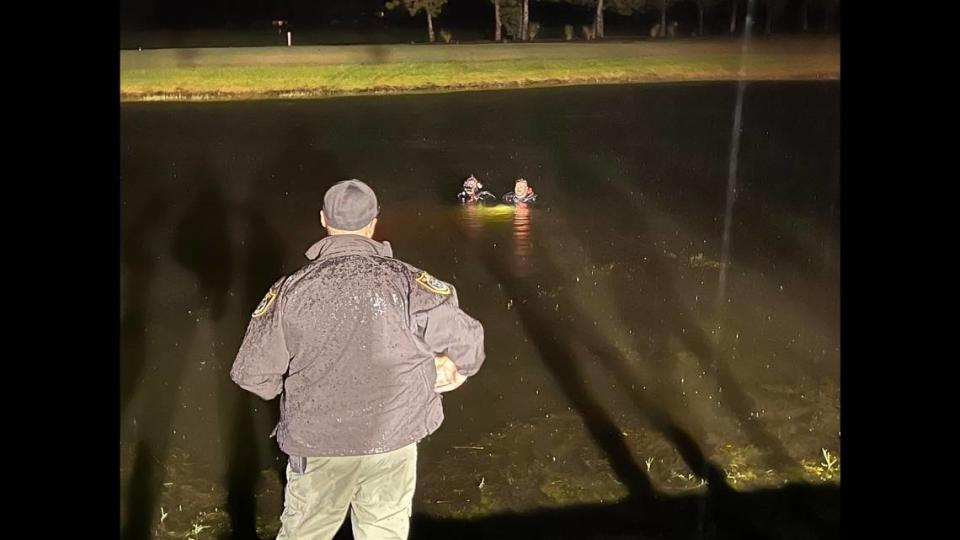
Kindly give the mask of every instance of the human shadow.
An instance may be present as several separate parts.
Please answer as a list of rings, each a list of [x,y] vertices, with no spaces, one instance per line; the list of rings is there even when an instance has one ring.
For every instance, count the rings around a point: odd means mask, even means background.
[[[691,470],[705,480],[707,492],[704,496],[677,499],[658,492],[631,454],[616,424],[583,383],[583,373],[572,351],[582,345],[600,358],[619,380],[636,380],[636,375],[625,367],[627,362],[617,350],[591,331],[592,326],[572,323],[581,320],[580,313],[566,319],[549,315],[550,311],[537,306],[534,287],[511,278],[504,263],[490,252],[481,257],[493,275],[500,280],[509,295],[515,298],[518,314],[531,340],[538,349],[545,365],[575,409],[582,417],[591,437],[606,455],[616,476],[629,489],[629,497],[618,505],[574,508],[557,513],[575,521],[596,515],[604,517],[572,528],[552,529],[556,523],[544,524],[558,516],[546,518],[550,511],[529,515],[492,518],[479,528],[489,527],[486,532],[462,532],[468,537],[524,537],[522,530],[541,538],[603,538],[609,526],[619,533],[634,532],[664,538],[683,538],[688,532],[711,538],[708,532],[720,528],[737,533],[716,537],[765,538],[751,516],[743,511],[744,499],[726,483],[724,471],[705,456],[695,439],[682,429],[656,401],[639,393],[631,394],[639,415],[643,417],[673,445]],[[822,519],[805,507],[810,502],[803,498],[791,511],[808,519],[792,526],[820,537],[828,528]],[[449,523],[426,521],[441,531]],[[541,529],[558,531],[558,536],[547,534]],[[562,298],[569,313],[572,302]],[[555,268],[547,267],[542,274],[549,275]]]
[[[535,306],[536,298],[536,289],[513,277],[509,268],[497,254],[484,249],[481,255],[481,260],[494,278],[501,283],[507,295],[515,300],[519,317],[528,335],[540,354],[548,370],[557,382],[564,394],[582,417],[590,435],[605,452],[616,475],[628,488],[632,497],[649,497],[654,495],[653,487],[648,477],[633,459],[619,428],[611,416],[593,396],[582,382],[584,378],[577,359],[573,353],[575,344],[571,342],[573,328],[566,324],[564,319],[543,317]]]
[[[127,522],[121,533],[121,537],[126,540],[140,540],[150,538],[151,534],[152,508],[158,486],[154,486],[157,473],[157,461],[148,441],[141,439],[136,445],[136,460],[132,470],[130,483],[128,489]]]
[[[264,408],[271,424],[275,424],[279,418],[278,407],[273,403],[266,406],[248,392],[237,387],[226,377],[232,365],[233,354],[220,355],[222,363],[221,392],[224,410],[232,410],[232,419],[224,433],[224,439],[228,441],[226,483],[228,493],[227,508],[231,523],[231,532],[228,538],[239,540],[250,540],[258,538],[256,530],[256,490],[262,464],[259,450],[261,443],[255,420],[255,406]],[[283,272],[283,243],[279,235],[268,223],[262,214],[248,204],[237,211],[237,224],[246,231],[244,243],[240,256],[243,278],[240,293],[240,307],[251,311],[268,288]],[[284,483],[286,462],[272,445],[270,466]]]
[[[729,359],[720,351],[702,325],[677,295],[677,261],[668,258],[655,240],[652,227],[644,215],[644,209],[631,194],[632,187],[611,173],[606,180],[590,183],[591,196],[604,204],[629,207],[626,211],[612,209],[596,220],[598,226],[612,232],[603,236],[603,244],[596,235],[580,239],[590,261],[602,265],[609,256],[601,247],[613,242],[617,244],[613,261],[623,267],[633,267],[633,272],[615,271],[610,273],[608,284],[617,320],[632,332],[624,338],[646,359],[645,368],[660,373],[659,381],[669,381],[666,371],[675,363],[669,341],[674,340],[694,356],[702,372],[712,374],[722,395],[721,403],[738,426],[765,451],[764,457],[769,467],[798,472],[798,466],[779,439],[770,432],[762,419],[752,419],[752,413],[756,408],[752,398],[745,392],[729,367]],[[598,175],[590,168],[604,165],[575,159],[578,140],[563,134],[557,144],[572,151],[560,153],[564,174],[573,178],[588,178]],[[566,213],[573,212],[578,202],[557,196],[555,205]],[[636,295],[622,294],[621,291],[633,291],[639,288],[656,291],[655,295],[638,302]],[[689,413],[685,419],[702,441],[700,419]],[[674,385],[659,383],[658,399],[662,399]],[[649,148],[636,149],[635,159],[649,159]],[[679,164],[663,163],[666,173],[675,173]],[[605,346],[603,340],[591,340],[597,350]],[[619,236],[616,231],[630,231]],[[675,394],[683,394],[677,387]]]
[[[177,227],[171,250],[172,258],[196,277],[200,290],[202,303],[209,306],[213,319],[218,320],[223,315],[233,275],[236,270],[233,264],[231,249],[232,241],[228,227],[231,212],[228,201],[215,183],[210,182],[200,189],[196,197]]]
[[[149,250],[146,246],[150,245],[154,231],[159,227],[169,211],[169,202],[163,194],[157,193],[147,201],[143,210],[139,212],[130,225],[124,228],[122,244],[122,262],[127,270],[122,301],[124,314],[121,324],[122,361],[120,369],[120,415],[124,414],[130,402],[139,389],[139,381],[144,369],[146,356],[146,340],[149,305],[149,292],[156,278],[156,266]]]
[[[756,409],[755,401],[744,390],[730,367],[730,359],[719,348],[697,319],[676,295],[678,285],[676,263],[667,258],[661,250],[655,247],[649,226],[644,220],[642,212],[630,212],[630,218],[619,222],[617,226],[630,228],[635,234],[631,250],[642,262],[643,273],[657,282],[657,291],[665,295],[664,301],[650,303],[643,309],[639,309],[623,295],[613,295],[620,320],[639,331],[634,335],[634,342],[639,345],[645,334],[662,343],[669,339],[676,340],[695,357],[702,370],[714,376],[723,396],[722,403],[750,439],[764,450],[769,466],[796,472],[798,466],[781,441],[771,433],[763,419],[751,418],[751,412]],[[615,290],[628,290],[631,284],[624,274],[615,272],[611,276],[611,287]],[[657,357],[651,365],[664,366],[670,363],[668,347],[662,346],[652,352]],[[588,243],[588,249],[596,249]]]
[[[470,519],[437,517],[417,513],[412,520],[411,537],[419,540],[446,538],[469,539],[618,540],[622,539],[683,540],[694,538],[705,540],[831,540],[840,538],[840,487],[791,484],[783,487],[731,494],[721,508],[712,493],[688,495],[664,496],[654,500],[628,500],[607,504],[584,504],[520,513],[507,512]],[[702,507],[715,508],[708,524],[702,527],[691,517]],[[803,505],[813,508],[818,524],[811,523],[810,517],[795,515],[795,509]]]
[[[198,331],[197,320],[181,317],[165,321],[179,339],[166,354],[160,351],[152,353],[163,358],[156,362],[156,370],[152,375],[157,383],[143,386],[145,409],[140,413],[142,437],[137,442],[128,498],[129,520],[121,535],[125,540],[137,540],[150,538],[152,516],[162,489],[166,461],[175,431],[171,427],[177,407],[180,386],[189,360],[179,343],[190,344]],[[201,186],[190,205],[185,209],[176,227],[170,247],[170,256],[197,279],[199,297],[188,298],[185,311],[207,306],[213,319],[218,319],[223,313],[233,268],[230,262],[227,230],[228,208],[222,194],[211,180],[211,170],[201,161],[195,172],[195,183]],[[157,202],[151,214],[158,219],[164,204]],[[146,362],[146,348],[141,344],[141,359],[132,361]],[[145,288],[135,293],[145,299],[149,289]],[[144,239],[130,236],[131,245]],[[153,268],[146,271],[148,277],[153,275]],[[150,283],[145,281],[139,284],[147,288]],[[127,320],[125,324],[137,322]]]

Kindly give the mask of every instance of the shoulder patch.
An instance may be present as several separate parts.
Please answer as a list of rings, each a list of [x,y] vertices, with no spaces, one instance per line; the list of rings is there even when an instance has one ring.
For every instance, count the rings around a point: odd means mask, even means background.
[[[277,296],[277,292],[272,287],[266,294],[255,310],[252,315],[253,318],[257,318],[262,316],[269,312],[273,305]]]
[[[416,280],[422,287],[434,293],[444,295],[450,295],[451,291],[450,286],[444,282],[435,278],[423,270],[416,279]]]

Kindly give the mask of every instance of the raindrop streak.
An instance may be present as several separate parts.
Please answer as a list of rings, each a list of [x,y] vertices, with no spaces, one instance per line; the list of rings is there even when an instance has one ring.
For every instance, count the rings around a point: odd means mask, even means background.
[[[723,310],[725,303],[727,271],[729,265],[730,235],[733,206],[736,198],[738,157],[740,146],[740,136],[742,128],[742,114],[743,98],[747,82],[746,79],[745,60],[752,28],[755,0],[748,0],[741,50],[737,92],[734,115],[729,163],[728,178],[720,266],[716,306],[717,327],[716,340],[720,341],[720,332]]]
[[[736,197],[738,156],[740,145],[740,135],[742,127],[742,113],[743,97],[746,85],[746,75],[744,63],[748,48],[755,11],[755,0],[748,0],[741,51],[737,93],[734,116],[729,164],[721,255],[716,307],[717,332],[715,336],[716,342],[720,343],[723,314],[725,304],[727,271],[729,264],[730,234],[733,206]],[[707,498],[703,497],[699,505],[697,519],[698,539],[703,537]],[[708,478],[708,462],[704,462],[704,470],[700,472],[702,480]]]

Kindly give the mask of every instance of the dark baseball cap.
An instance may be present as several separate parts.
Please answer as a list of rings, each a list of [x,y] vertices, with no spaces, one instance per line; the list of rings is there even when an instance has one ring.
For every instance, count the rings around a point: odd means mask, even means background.
[[[377,198],[373,190],[365,183],[356,179],[352,179],[339,182],[327,190],[324,199],[323,210],[327,225],[337,229],[348,231],[354,231],[362,228],[372,221],[378,215],[379,209]]]

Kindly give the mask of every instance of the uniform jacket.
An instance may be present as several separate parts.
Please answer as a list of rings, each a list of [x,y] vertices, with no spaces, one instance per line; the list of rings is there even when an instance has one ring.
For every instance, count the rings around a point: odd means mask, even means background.
[[[437,429],[443,420],[441,396],[433,390],[436,379],[435,355],[446,354],[466,377],[476,374],[484,360],[482,325],[459,309],[455,288],[404,262],[393,258],[390,245],[355,235],[333,235],[320,240],[305,253],[311,261],[295,273],[276,281],[253,313],[230,376],[239,385],[266,400],[281,395],[281,417],[275,433],[281,449],[290,456],[339,456],[384,453],[420,440]]]

